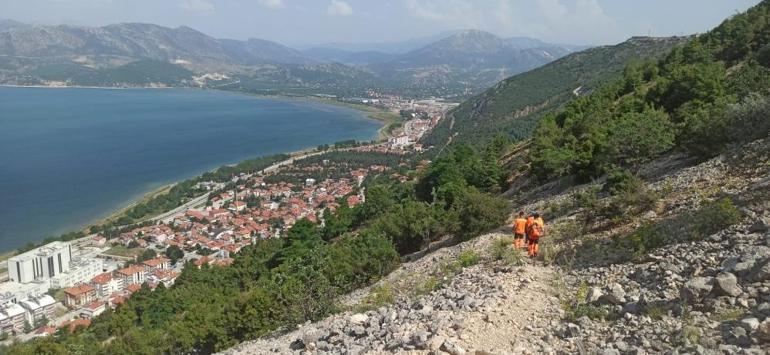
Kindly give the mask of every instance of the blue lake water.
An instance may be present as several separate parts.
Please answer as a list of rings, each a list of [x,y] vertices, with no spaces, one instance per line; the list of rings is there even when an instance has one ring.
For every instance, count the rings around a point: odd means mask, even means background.
[[[190,177],[222,165],[258,156],[292,151],[347,139],[369,140],[375,137],[380,124],[351,109],[315,103],[255,98],[245,95],[213,91],[174,89],[132,89],[124,90],[22,88],[0,87],[0,250],[8,250],[45,237],[79,229],[100,218],[106,216],[147,192],[168,183]]]

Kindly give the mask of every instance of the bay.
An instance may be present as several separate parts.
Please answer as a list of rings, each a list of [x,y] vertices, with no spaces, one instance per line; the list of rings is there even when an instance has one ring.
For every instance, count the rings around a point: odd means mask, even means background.
[[[0,250],[7,250],[54,235],[79,229],[110,214],[146,193],[169,183],[191,177],[219,166],[263,155],[289,152],[347,139],[369,140],[375,137],[381,123],[364,117],[360,111],[320,103],[275,99],[264,99],[228,92],[181,89],[61,89],[0,87]]]

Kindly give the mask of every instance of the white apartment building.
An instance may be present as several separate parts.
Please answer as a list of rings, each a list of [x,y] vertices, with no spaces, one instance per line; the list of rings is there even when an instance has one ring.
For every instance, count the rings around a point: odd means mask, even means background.
[[[57,303],[54,298],[49,295],[42,295],[44,296],[34,297],[24,300],[19,303],[26,311],[27,322],[31,325],[35,325],[37,321],[41,320],[44,317],[49,320],[53,320],[55,304]]]
[[[11,281],[19,283],[28,283],[38,280],[48,280],[60,274],[70,271],[71,247],[69,243],[56,241],[34,249],[8,259],[8,274]]]
[[[59,274],[49,280],[52,288],[66,288],[81,283],[86,283],[96,276],[102,273],[104,264],[103,260],[94,258],[85,258],[81,259],[76,259],[71,262],[70,269],[68,272]]]
[[[19,304],[8,304],[0,308],[0,333],[11,334],[19,334],[23,332],[24,328],[24,323],[26,319],[26,312]]]

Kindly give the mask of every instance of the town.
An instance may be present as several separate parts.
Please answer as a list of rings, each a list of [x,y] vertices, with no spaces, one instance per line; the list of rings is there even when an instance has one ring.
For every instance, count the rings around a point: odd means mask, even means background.
[[[256,174],[241,174],[233,177],[229,183],[206,181],[198,183],[196,188],[207,193],[191,203],[151,219],[110,239],[99,233],[71,241],[56,241],[8,258],[6,282],[0,283],[0,341],[25,340],[53,334],[61,329],[72,332],[79,327],[89,327],[91,319],[109,308],[115,308],[144,287],[153,290],[159,287],[170,288],[185,267],[226,267],[233,263],[233,255],[259,240],[279,238],[299,220],[304,219],[323,225],[325,215],[336,211],[341,206],[354,207],[366,201],[364,182],[368,176],[381,175],[400,181],[407,181],[406,176],[387,164],[352,165],[347,162],[323,159],[321,154],[332,150],[326,148],[280,164]],[[433,100],[426,100],[418,102],[384,98],[359,102],[398,113],[405,118],[404,124],[388,140],[369,144],[337,147],[333,151],[355,154],[370,152],[398,158],[422,150],[419,139],[440,121],[448,110],[456,105]]]

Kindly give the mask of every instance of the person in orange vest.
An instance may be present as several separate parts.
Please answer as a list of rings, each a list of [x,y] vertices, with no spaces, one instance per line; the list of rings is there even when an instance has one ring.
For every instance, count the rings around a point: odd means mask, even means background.
[[[514,234],[514,248],[524,248],[524,238],[526,233],[526,229],[527,221],[524,216],[524,212],[520,211],[517,218],[514,221],[514,226],[513,230]]]
[[[539,246],[539,239],[543,237],[545,233],[545,227],[544,222],[540,215],[536,212],[533,217],[533,222],[527,233],[529,241],[528,250],[528,255],[533,258],[538,256]]]
[[[526,237],[526,244],[528,248],[530,244],[530,235],[529,237],[531,227],[534,223],[534,217],[533,213],[530,213],[527,218],[526,221],[525,227]]]

